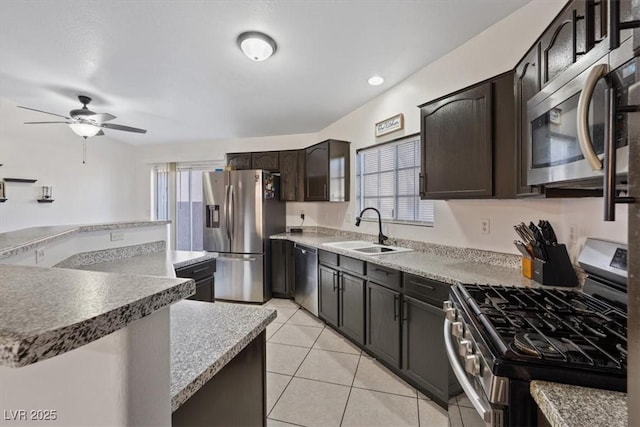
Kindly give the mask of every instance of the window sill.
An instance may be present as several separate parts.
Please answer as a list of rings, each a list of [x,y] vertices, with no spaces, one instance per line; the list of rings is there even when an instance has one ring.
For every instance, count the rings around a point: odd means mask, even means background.
[[[434,227],[433,222],[426,222],[410,221],[396,220],[392,220],[382,219],[383,224],[394,224],[405,225],[425,227]],[[378,223],[378,219],[367,218],[360,219],[364,222]]]

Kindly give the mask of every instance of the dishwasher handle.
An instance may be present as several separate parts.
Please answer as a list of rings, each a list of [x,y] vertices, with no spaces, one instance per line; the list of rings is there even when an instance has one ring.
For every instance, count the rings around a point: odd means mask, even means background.
[[[316,248],[312,248],[305,246],[297,244],[299,243],[294,243],[294,248],[299,251],[303,254],[310,253],[315,255],[316,253],[317,255],[317,250]]]

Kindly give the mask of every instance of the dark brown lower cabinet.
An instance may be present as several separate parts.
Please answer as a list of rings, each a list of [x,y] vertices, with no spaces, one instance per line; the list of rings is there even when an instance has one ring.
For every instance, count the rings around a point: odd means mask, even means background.
[[[277,297],[282,297],[289,298],[293,297],[295,282],[295,268],[293,252],[293,242],[286,240],[277,240],[275,239],[271,241],[271,281],[272,293]]]
[[[319,302],[319,316],[328,323],[338,328],[338,288],[339,282],[338,271],[321,264],[319,266],[318,282]]]
[[[341,271],[340,276],[339,311],[339,329],[346,335],[361,345],[364,345],[364,298],[365,294],[366,280]]]
[[[263,332],[255,339],[199,390],[172,414],[171,425],[175,427],[190,426],[196,427],[235,426],[265,426],[266,419],[266,334]]]
[[[187,299],[191,300],[213,302],[214,300],[214,279],[212,275],[211,277],[197,281],[196,284],[196,293]]]
[[[196,284],[196,293],[187,299],[191,300],[214,302],[215,297],[214,275],[216,268],[215,260],[207,260],[184,267],[175,269],[176,277],[183,278],[189,278],[195,280]]]
[[[449,390],[449,363],[446,355],[443,332],[444,314],[443,309],[404,295],[403,300],[403,323],[402,328],[403,346],[403,373],[408,377],[426,389],[445,402],[448,402]]]
[[[372,282],[367,282],[366,301],[366,339],[365,346],[378,357],[382,359],[390,365],[396,368],[400,367],[400,362],[401,347],[400,343],[401,329],[400,314],[401,310],[400,303],[400,293],[379,285]]]

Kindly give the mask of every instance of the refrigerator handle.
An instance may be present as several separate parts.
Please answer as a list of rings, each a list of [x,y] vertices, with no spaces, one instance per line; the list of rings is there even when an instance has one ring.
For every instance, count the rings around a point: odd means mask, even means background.
[[[230,216],[230,205],[229,203],[230,185],[225,185],[225,203],[224,201],[225,210],[224,215],[225,213],[225,225],[227,236],[231,241],[230,224],[229,218]]]
[[[232,239],[235,234],[235,222],[234,218],[235,210],[234,201],[235,203],[234,193],[234,189],[233,185],[230,185],[229,198],[230,202],[229,203],[230,211],[229,220],[231,225],[230,234],[230,239]]]

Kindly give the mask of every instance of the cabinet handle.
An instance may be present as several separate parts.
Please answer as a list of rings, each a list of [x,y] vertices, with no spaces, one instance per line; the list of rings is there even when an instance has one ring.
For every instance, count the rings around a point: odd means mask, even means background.
[[[436,289],[432,286],[422,283],[411,280],[409,283],[415,285],[419,286],[424,287],[430,290],[434,290]]]
[[[575,63],[578,55],[584,55],[585,53],[584,51],[578,52],[577,49],[577,25],[578,21],[585,18],[584,16],[578,14],[576,8],[572,12],[572,32],[573,62]]]
[[[323,184],[323,187],[324,199],[327,199],[327,184],[325,184],[327,183]]]
[[[403,311],[402,322],[406,322],[408,319],[408,303],[407,301],[403,299],[402,310]]]
[[[399,295],[394,295],[394,318],[393,316],[394,322],[399,316],[399,312],[398,314],[399,309],[398,305],[399,301]]]
[[[425,188],[426,174],[420,173],[419,174],[419,196],[422,197],[425,195]]]
[[[375,268],[374,271],[382,272],[383,273],[388,276],[391,274],[391,273],[383,269],[377,268]]]
[[[338,288],[337,283],[337,273],[335,272],[333,272],[333,289],[334,293]]]

